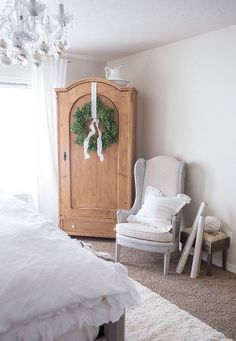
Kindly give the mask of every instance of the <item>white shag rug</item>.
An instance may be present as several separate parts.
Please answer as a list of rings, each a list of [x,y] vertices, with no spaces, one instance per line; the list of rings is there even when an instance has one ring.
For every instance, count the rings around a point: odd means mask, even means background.
[[[185,311],[180,309],[176,306],[152,291],[135,281],[137,288],[141,295],[141,304],[130,309],[127,309],[126,314],[126,341],[214,341],[226,341],[232,340],[227,338],[221,333],[191,315]]]

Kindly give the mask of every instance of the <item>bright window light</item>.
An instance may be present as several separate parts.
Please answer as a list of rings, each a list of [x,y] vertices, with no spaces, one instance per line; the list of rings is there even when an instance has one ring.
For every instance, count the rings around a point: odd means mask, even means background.
[[[33,110],[33,92],[31,88],[17,84],[2,84],[0,86],[0,156],[1,160],[0,165],[0,191],[15,192],[32,193],[35,181],[34,176],[34,152],[35,116]]]

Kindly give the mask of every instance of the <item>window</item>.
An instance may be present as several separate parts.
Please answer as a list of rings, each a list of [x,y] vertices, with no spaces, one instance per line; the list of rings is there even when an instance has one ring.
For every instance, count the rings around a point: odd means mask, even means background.
[[[18,82],[1,82],[0,80],[0,164],[0,190],[11,192],[21,192],[32,193],[35,181],[34,180],[34,138],[35,116],[33,110],[33,90],[26,84],[21,84]]]

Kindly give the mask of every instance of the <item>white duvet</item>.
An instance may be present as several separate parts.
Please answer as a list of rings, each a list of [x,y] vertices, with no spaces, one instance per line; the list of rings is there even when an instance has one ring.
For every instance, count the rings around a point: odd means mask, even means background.
[[[45,340],[50,341],[76,327],[97,326],[109,321],[117,321],[123,313],[125,308],[137,303],[139,299],[135,286],[128,277],[126,268],[117,263],[106,262],[98,258],[89,251],[81,247],[77,241],[72,239],[65,233],[44,219],[41,215],[36,213],[26,204],[17,198],[0,195],[0,341],[19,340],[32,341]]]

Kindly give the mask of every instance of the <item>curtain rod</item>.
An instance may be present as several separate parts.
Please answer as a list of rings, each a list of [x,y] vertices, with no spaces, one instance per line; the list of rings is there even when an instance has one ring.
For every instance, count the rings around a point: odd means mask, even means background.
[[[32,82],[30,80],[26,80],[10,78],[0,78],[0,86],[5,86],[9,87],[13,86],[18,87],[23,87],[30,88],[32,86]]]

